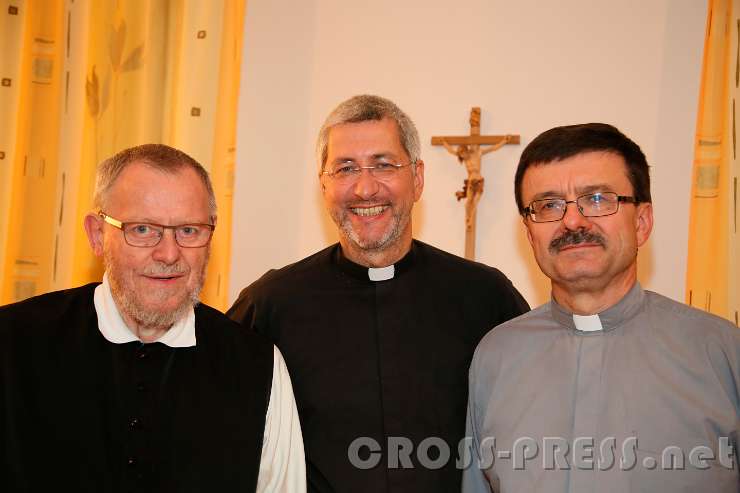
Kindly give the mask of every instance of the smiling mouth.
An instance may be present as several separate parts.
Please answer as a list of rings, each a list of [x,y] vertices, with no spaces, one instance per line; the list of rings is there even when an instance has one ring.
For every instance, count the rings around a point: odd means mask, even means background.
[[[171,281],[179,279],[183,276],[181,275],[175,275],[171,276],[144,276],[151,280],[156,281]]]
[[[390,207],[387,205],[380,205],[382,206],[366,207],[351,207],[350,210],[353,214],[360,216],[367,217],[376,216],[381,214]]]

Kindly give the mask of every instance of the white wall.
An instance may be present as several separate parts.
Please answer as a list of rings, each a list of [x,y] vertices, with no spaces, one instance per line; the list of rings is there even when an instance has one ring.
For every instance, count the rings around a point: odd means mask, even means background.
[[[641,145],[652,166],[656,226],[650,244],[640,252],[641,280],[646,287],[683,301],[691,163],[707,4],[700,0],[458,0],[455,5],[439,0],[376,0],[369,2],[342,0],[248,0],[239,118],[230,299],[265,271],[299,259],[336,240],[335,230],[323,210],[313,157],[314,138],[325,116],[339,101],[358,93],[375,93],[393,99],[415,120],[423,140],[422,156],[426,164],[426,188],[414,215],[415,237],[460,255],[463,250],[463,205],[453,197],[466,174],[453,157],[429,143],[431,135],[467,134],[470,106],[481,106],[483,134],[520,133],[522,146],[508,146],[483,158],[486,191],[479,205],[477,259],[504,271],[533,306],[548,299],[549,287],[533,260],[513,200],[513,175],[521,150],[539,133],[556,125],[600,121],[612,123]]]

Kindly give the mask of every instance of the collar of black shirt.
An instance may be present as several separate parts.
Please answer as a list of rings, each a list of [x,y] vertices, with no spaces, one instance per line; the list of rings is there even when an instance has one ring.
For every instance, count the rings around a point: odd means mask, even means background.
[[[384,281],[374,281],[370,280],[367,267],[357,264],[345,257],[338,242],[332,254],[332,259],[342,272],[355,279],[369,283],[378,282],[386,282]],[[416,240],[414,240],[408,253],[400,260],[394,264],[395,270],[394,277],[401,275],[412,266],[417,259],[419,247]]]

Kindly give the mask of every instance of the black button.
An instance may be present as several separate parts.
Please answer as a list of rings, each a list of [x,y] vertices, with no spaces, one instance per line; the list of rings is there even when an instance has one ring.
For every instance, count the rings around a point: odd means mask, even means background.
[[[141,421],[137,418],[131,418],[129,422],[129,427],[133,430],[140,429],[141,427]]]
[[[141,360],[141,359],[145,359],[148,357],[148,353],[144,348],[140,349],[137,355],[137,358]]]
[[[127,466],[132,467],[136,466],[137,462],[135,458],[133,457],[129,457],[126,462],[127,464]]]
[[[136,385],[136,390],[140,392],[143,392],[147,390],[147,386],[142,382],[141,382]]]

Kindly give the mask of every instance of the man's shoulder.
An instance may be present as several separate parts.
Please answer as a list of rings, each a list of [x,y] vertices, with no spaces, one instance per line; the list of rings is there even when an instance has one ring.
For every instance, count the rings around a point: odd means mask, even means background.
[[[199,303],[195,308],[196,337],[211,337],[217,335],[228,338],[234,338],[260,345],[268,345],[272,348],[272,343],[264,336],[253,331],[244,330],[243,326],[230,318],[222,312],[217,309],[203,303]]]
[[[95,288],[99,283],[94,283],[79,287],[47,293],[18,302],[0,307],[0,350],[12,351],[20,345],[31,344],[37,347],[56,344],[60,341],[59,337],[65,338],[73,333],[73,329],[83,330],[96,320],[93,297]]]
[[[297,294],[308,295],[327,275],[331,275],[329,267],[331,258],[338,244],[334,244],[296,262],[281,268],[269,270],[259,278],[241,290],[236,300],[226,314],[229,318],[243,322],[250,318],[256,306],[262,306],[267,303],[272,305],[293,300]]]
[[[486,353],[495,349],[498,350],[508,351],[509,344],[520,345],[527,343],[525,341],[530,338],[541,339],[543,332],[551,332],[557,325],[552,318],[550,302],[548,302],[535,308],[505,322],[500,324],[492,329],[483,337],[478,346],[480,352]]]
[[[562,333],[553,319],[551,313],[551,306],[549,302],[498,325],[492,329],[481,339],[474,352],[470,367],[470,374],[471,382],[475,381],[475,393],[489,394],[492,383],[492,378],[496,375],[506,374],[506,368],[517,367],[521,368],[536,359],[548,346],[553,338],[560,337]]]
[[[11,322],[15,320],[28,324],[56,319],[73,310],[78,310],[93,307],[93,297],[95,289],[100,283],[91,283],[79,287],[45,293],[17,302],[0,307],[0,320]]]
[[[494,267],[480,262],[472,261],[428,244],[418,240],[414,240],[415,249],[421,262],[438,271],[446,273],[455,278],[459,278],[469,280],[488,280],[496,282],[500,282],[511,283],[508,279],[501,271]]]
[[[291,288],[297,285],[310,284],[316,280],[323,272],[330,260],[331,256],[337,247],[336,243],[298,261],[287,265],[281,268],[271,269],[264,274],[258,279],[244,289],[247,291],[268,291],[285,288]]]
[[[716,315],[677,301],[655,292],[645,290],[647,304],[658,314],[659,319],[669,325],[672,330],[676,328],[689,331],[701,330],[702,336],[712,334],[719,334],[732,336],[740,341],[740,333],[737,326],[726,319]]]

